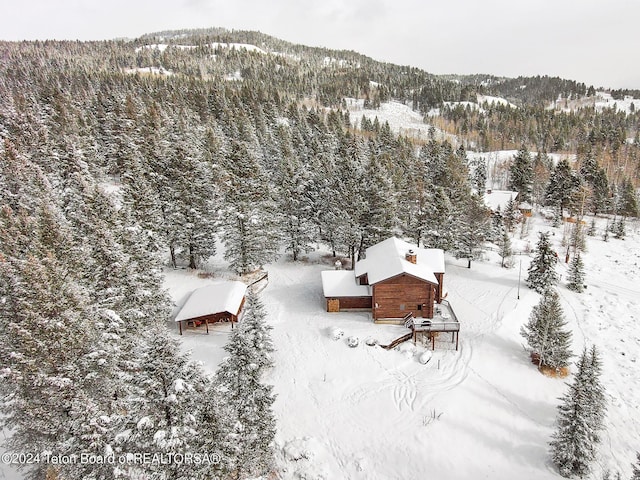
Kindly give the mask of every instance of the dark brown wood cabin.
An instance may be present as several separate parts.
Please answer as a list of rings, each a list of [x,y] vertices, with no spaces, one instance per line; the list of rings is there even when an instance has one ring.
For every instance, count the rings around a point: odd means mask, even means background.
[[[439,285],[431,283],[407,274],[401,274],[373,285],[372,292],[373,317],[374,321],[385,319],[396,319],[404,317],[407,313],[412,312],[415,317],[433,318],[434,310],[434,303]]]
[[[209,330],[208,324],[222,322],[230,322],[233,329],[233,323],[238,321],[244,305],[247,286],[241,282],[235,281],[228,281],[206,285],[195,290],[189,296],[176,316],[175,320],[182,335],[183,327],[197,327],[205,323],[207,334]]]

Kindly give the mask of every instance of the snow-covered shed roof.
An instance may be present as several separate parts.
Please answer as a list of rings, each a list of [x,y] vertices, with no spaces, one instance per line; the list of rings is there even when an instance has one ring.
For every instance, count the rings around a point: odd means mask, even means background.
[[[229,313],[233,315],[238,315],[246,292],[247,287],[244,283],[237,281],[225,281],[200,287],[192,292],[178,313],[175,319],[176,322],[213,314],[225,312]]]
[[[371,287],[367,285],[361,285],[357,284],[355,275],[353,270],[332,270],[321,272],[324,297],[371,297]]]
[[[484,201],[485,205],[493,211],[496,211],[499,207],[501,211],[505,210],[508,204],[511,199],[515,200],[518,195],[518,191],[496,190],[487,190],[484,195]]]
[[[367,273],[368,284],[372,285],[404,273],[434,284],[438,284],[435,273],[445,273],[444,254],[441,249],[429,249],[419,248],[394,236],[366,249],[366,258],[356,263],[354,276],[359,277]],[[406,255],[411,249],[416,256],[415,264],[406,259]]]

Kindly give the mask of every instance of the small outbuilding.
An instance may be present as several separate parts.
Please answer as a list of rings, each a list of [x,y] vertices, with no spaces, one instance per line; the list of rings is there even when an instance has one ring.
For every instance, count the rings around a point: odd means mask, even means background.
[[[532,216],[532,212],[533,206],[528,202],[521,202],[518,207],[521,213],[526,217],[530,217]]]
[[[192,326],[196,327],[205,324],[207,333],[209,323],[226,322],[235,322],[239,320],[244,304],[247,287],[244,283],[237,281],[227,281],[203,286],[193,291],[187,299],[175,318],[181,334],[184,327]]]
[[[333,271],[322,271],[321,273],[324,296],[326,300],[326,307],[328,312],[351,311],[365,310],[370,311],[372,307],[372,299],[371,286],[358,284],[353,270],[335,270]]]

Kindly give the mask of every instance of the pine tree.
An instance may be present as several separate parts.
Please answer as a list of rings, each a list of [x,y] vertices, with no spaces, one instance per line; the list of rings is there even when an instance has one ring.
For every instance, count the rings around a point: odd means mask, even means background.
[[[225,164],[225,204],[222,215],[222,224],[224,228],[222,237],[226,247],[225,256],[233,270],[240,274],[248,273],[275,259],[279,246],[279,237],[277,227],[280,223],[278,210],[275,206],[271,190],[268,183],[266,174],[258,161],[255,151],[246,142],[233,142]]]
[[[362,240],[359,249],[361,254],[367,248],[392,236],[397,207],[396,202],[396,197],[390,173],[384,163],[384,159],[374,155],[369,161],[365,168],[363,182],[363,193],[366,200],[365,207],[360,220],[360,224],[362,228]]]
[[[81,433],[84,416],[81,406],[92,412],[97,400],[88,395],[94,384],[93,377],[97,374],[98,384],[101,370],[98,352],[99,338],[94,327],[89,300],[82,286],[62,260],[56,257],[55,248],[41,239],[45,236],[50,239],[70,241],[61,229],[57,234],[49,231],[41,233],[40,214],[31,215],[24,211],[16,215],[9,207],[4,207],[0,214],[0,304],[0,330],[3,340],[0,346],[0,359],[3,369],[0,379],[2,392],[12,401],[2,403],[3,423],[14,432],[7,443],[8,451],[37,454],[46,451],[58,454],[72,453],[67,450],[69,443]],[[48,466],[44,463],[32,465],[30,473],[34,478],[43,478]]]
[[[539,367],[546,366],[557,371],[569,365],[568,359],[572,356],[570,349],[571,332],[566,330],[566,322],[557,291],[548,288],[544,293],[539,303],[532,310],[528,323],[521,328],[521,334],[527,342],[530,351],[533,357],[537,358]]]
[[[626,234],[626,228],[625,217],[619,217],[617,222],[615,222],[612,226],[612,230],[614,234],[614,238],[619,239],[624,239],[624,238]]]
[[[594,215],[606,210],[609,198],[609,186],[607,177],[605,171],[598,165],[593,151],[589,150],[582,162],[579,172],[582,178],[590,188],[588,194],[587,201],[587,205]]]
[[[584,228],[579,218],[576,223],[572,226],[570,241],[570,245],[577,254],[578,251],[582,252],[586,252],[586,244]]]
[[[256,340],[246,328],[243,320],[233,332],[225,348],[229,355],[222,363],[216,375],[219,391],[227,400],[229,408],[225,415],[227,423],[227,438],[223,441],[230,460],[231,478],[238,480],[266,475],[274,469],[273,445],[275,433],[275,420],[271,409],[274,399],[271,386],[263,384],[261,379],[263,370],[260,365],[253,345]]]
[[[273,366],[273,356],[275,349],[271,337],[271,333],[272,327],[267,323],[265,307],[257,294],[250,290],[247,294],[242,321],[245,334],[252,347],[252,350],[255,356],[253,363],[257,364],[262,371],[266,370]]]
[[[513,254],[510,237],[507,231],[503,227],[501,236],[498,240],[499,254],[501,258],[501,268],[511,268],[511,258]]]
[[[427,216],[428,221],[427,224],[429,228],[425,233],[424,245],[430,248],[438,248],[448,252],[454,247],[455,233],[455,224],[456,220],[454,206],[446,194],[442,187],[434,187],[432,210],[430,210],[431,215]]]
[[[200,367],[189,360],[186,354],[180,353],[178,342],[168,334],[164,326],[159,326],[151,331],[149,340],[140,362],[140,372],[132,379],[137,390],[133,405],[128,414],[127,425],[118,436],[122,455],[131,452],[139,452],[151,454],[188,453],[198,442],[198,410],[207,385]],[[176,479],[185,478],[181,472],[182,465],[175,463],[166,465],[154,463],[140,465],[134,462],[130,467],[129,475],[145,474],[145,478]]]
[[[584,281],[585,274],[584,269],[584,265],[580,254],[576,252],[572,259],[569,267],[567,288],[576,292],[581,293],[584,289]]]
[[[606,413],[606,397],[604,388],[600,380],[602,373],[602,363],[599,353],[595,344],[588,351],[588,373],[586,376],[586,383],[590,421],[591,427],[591,438],[594,445],[600,443],[600,432],[604,426],[604,421]]]
[[[542,294],[549,287],[557,284],[559,278],[555,268],[557,261],[557,255],[552,249],[549,240],[549,234],[540,232],[535,255],[528,269],[528,276],[526,280],[528,287]]]
[[[279,211],[282,215],[282,229],[287,251],[291,251],[294,262],[298,259],[301,254],[312,250],[312,242],[315,240],[312,221],[313,205],[309,192],[310,182],[309,175],[306,168],[295,155],[289,134],[284,128],[280,126],[279,133],[281,147],[279,167],[277,176],[279,189],[278,202]]]
[[[632,476],[630,480],[640,480],[640,452],[638,452],[637,455],[637,460],[636,464],[632,465],[633,471],[633,472]]]
[[[474,194],[469,197],[465,203],[464,208],[461,215],[458,219],[458,226],[457,237],[453,253],[458,258],[468,258],[468,268],[471,268],[471,261],[481,258],[484,242],[489,234],[490,224],[490,215],[488,210],[482,203],[479,197]]]
[[[470,180],[474,188],[475,188],[479,195],[482,195],[486,188],[487,174],[487,167],[485,159],[482,157],[473,157],[470,161],[471,180]]]
[[[639,212],[636,191],[630,179],[625,178],[622,183],[618,196],[617,203],[617,211],[620,215],[625,216],[637,217]]]
[[[562,159],[555,167],[552,172],[546,192],[546,204],[557,208],[561,218],[564,213],[564,209],[570,207],[577,191],[580,186],[580,179],[573,170],[566,159]]]
[[[510,198],[507,204],[503,215],[504,221],[505,226],[509,232],[513,232],[516,225],[522,221],[523,217],[521,211],[519,210],[517,201],[512,198]]]
[[[533,178],[533,166],[530,154],[524,143],[514,158],[509,171],[509,189],[518,192],[518,202],[532,202]]]
[[[568,477],[576,475],[582,477],[589,472],[589,464],[594,459],[597,446],[599,442],[599,432],[602,428],[606,405],[604,399],[604,392],[600,382],[601,367],[595,346],[589,351],[585,348],[577,364],[577,371],[573,383],[569,386],[569,390],[562,398],[562,403],[558,406],[557,429],[550,441],[552,460],[562,476]]]
[[[354,266],[359,247],[362,243],[363,231],[361,221],[367,207],[363,189],[364,161],[361,143],[353,136],[345,136],[338,147],[335,162],[335,176],[330,187],[334,195],[331,201],[334,205],[333,211],[334,215],[332,219],[335,223],[332,228],[336,229],[336,242],[339,250],[348,254],[351,258]]]

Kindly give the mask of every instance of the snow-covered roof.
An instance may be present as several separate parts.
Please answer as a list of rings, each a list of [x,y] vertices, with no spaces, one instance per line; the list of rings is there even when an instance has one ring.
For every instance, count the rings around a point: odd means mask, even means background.
[[[519,209],[528,210],[530,210],[534,207],[528,202],[523,202],[519,204]]]
[[[377,283],[404,273],[434,284],[439,284],[434,273],[445,273],[444,254],[441,249],[427,249],[419,248],[405,241],[394,237],[392,237],[366,249],[366,259],[356,262],[355,271],[356,278],[367,273],[369,284],[373,285]],[[416,263],[414,264],[406,259],[406,254],[411,249],[416,255]]]
[[[194,290],[188,298],[175,318],[176,322],[208,315],[225,312],[235,315],[239,313],[247,287],[244,283],[237,281],[226,281],[224,282],[207,285]]]
[[[322,271],[321,273],[324,296],[327,297],[371,297],[371,287],[367,285],[361,285],[357,284],[355,274],[353,270],[332,270],[330,271]]]
[[[496,190],[487,190],[484,195],[484,201],[485,205],[493,211],[496,211],[499,207],[501,211],[504,211],[508,203],[511,199],[515,200],[518,195],[518,191]]]

